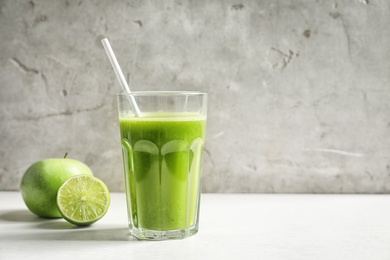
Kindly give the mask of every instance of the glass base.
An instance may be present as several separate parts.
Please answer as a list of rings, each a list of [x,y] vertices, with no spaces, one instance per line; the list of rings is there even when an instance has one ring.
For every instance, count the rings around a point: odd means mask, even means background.
[[[198,228],[195,226],[192,227],[183,229],[175,230],[159,231],[161,230],[148,230],[148,229],[129,227],[130,235],[131,235],[136,238],[142,240],[153,240],[158,241],[172,239],[183,239],[196,234],[197,232],[198,234]]]

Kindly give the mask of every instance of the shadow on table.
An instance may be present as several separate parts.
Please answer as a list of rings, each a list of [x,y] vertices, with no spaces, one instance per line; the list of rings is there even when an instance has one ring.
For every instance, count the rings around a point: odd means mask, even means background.
[[[93,229],[87,230],[85,229],[76,228],[68,231],[64,231],[58,232],[59,231],[51,232],[33,232],[35,233],[29,232],[25,234],[11,234],[8,236],[8,240],[35,240],[33,241],[41,240],[54,241],[52,240],[63,241],[125,241],[132,241],[136,242],[138,240],[130,236],[127,228],[98,229]]]
[[[11,233],[4,236],[3,238],[0,231],[0,240],[4,239],[11,240],[51,240],[94,241],[139,241],[129,235],[129,230],[126,228],[104,228],[97,229],[98,226],[93,225],[84,227],[79,227],[71,224],[62,219],[55,219],[41,218],[33,214],[27,210],[15,210],[13,211],[0,211],[0,222],[23,222],[33,224],[28,226],[25,233]]]
[[[0,212],[0,220],[4,221],[15,222],[44,222],[52,220],[56,220],[54,219],[42,218],[35,215],[30,212],[31,211],[25,210],[14,210],[12,211],[6,211]]]

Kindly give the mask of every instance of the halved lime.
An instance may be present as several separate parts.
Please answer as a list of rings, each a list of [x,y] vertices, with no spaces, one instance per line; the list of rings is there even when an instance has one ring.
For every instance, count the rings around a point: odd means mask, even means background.
[[[110,194],[108,189],[104,182],[95,177],[86,175],[78,175],[80,176],[75,176],[67,180],[59,189],[57,195],[57,206],[62,216],[70,223],[80,226],[90,225],[103,217],[108,210],[110,202]]]

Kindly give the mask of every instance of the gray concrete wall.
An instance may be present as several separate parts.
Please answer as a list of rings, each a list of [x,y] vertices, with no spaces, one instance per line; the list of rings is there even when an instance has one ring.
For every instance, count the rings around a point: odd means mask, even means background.
[[[117,1],[86,1],[0,0],[0,190],[17,190],[22,175],[29,165],[35,161],[50,157],[62,157],[66,151],[70,157],[86,162],[98,177],[104,180],[112,191],[124,191],[115,95],[120,88],[100,42],[103,36],[108,36],[133,90],[200,90],[209,92],[209,110],[206,153],[204,159],[203,192],[236,192],[389,193],[390,187],[390,2],[385,0],[362,0],[308,1],[304,0],[176,1],[147,0]]]

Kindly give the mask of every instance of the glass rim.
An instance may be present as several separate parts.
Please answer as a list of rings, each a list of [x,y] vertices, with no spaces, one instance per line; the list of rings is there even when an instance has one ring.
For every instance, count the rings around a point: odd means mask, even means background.
[[[208,93],[203,91],[134,91],[130,93],[124,92],[125,91],[121,91],[116,94],[119,96],[189,96],[204,95],[208,95]]]

